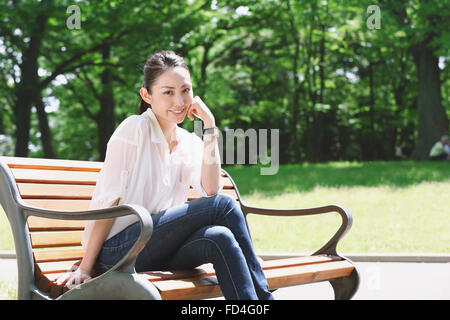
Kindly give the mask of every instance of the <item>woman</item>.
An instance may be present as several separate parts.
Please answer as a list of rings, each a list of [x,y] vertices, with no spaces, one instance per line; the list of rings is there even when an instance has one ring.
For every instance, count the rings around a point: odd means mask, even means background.
[[[219,284],[226,299],[274,299],[268,289],[267,281],[255,254],[242,211],[233,198],[219,193],[222,187],[220,180],[220,161],[214,115],[199,97],[193,97],[190,73],[183,58],[170,51],[157,51],[145,63],[143,86],[140,90],[141,100],[139,114],[131,116],[124,120],[115,131],[108,143],[105,161],[91,201],[90,209],[102,208],[124,203],[132,203],[144,206],[152,214],[153,230],[152,237],[136,259],[136,272],[142,271],[192,268],[205,263],[212,263],[216,271]],[[140,227],[134,215],[111,219],[103,219],[88,223],[83,236],[84,256],[77,270],[57,281],[61,284],[81,283],[89,280],[94,270],[101,274],[110,268],[124,256],[138,238]],[[193,121],[194,115],[203,121],[204,131],[203,140],[179,127],[186,115]],[[186,202],[190,184],[203,197]]]

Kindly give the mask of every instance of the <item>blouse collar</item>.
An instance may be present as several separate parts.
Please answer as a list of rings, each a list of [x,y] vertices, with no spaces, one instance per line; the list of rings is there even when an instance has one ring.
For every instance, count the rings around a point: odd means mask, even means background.
[[[142,115],[147,119],[150,125],[151,129],[151,138],[152,142],[159,143],[167,144],[167,140],[166,140],[159,123],[156,117],[151,108],[148,108]],[[179,128],[177,124],[176,129],[176,139],[178,143],[179,141],[179,133],[178,135]]]

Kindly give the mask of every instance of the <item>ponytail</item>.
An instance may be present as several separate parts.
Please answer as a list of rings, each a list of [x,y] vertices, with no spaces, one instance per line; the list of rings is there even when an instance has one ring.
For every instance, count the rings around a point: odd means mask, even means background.
[[[151,105],[145,102],[142,98],[141,96],[140,100],[138,114],[140,115],[144,113],[148,108],[151,108]]]

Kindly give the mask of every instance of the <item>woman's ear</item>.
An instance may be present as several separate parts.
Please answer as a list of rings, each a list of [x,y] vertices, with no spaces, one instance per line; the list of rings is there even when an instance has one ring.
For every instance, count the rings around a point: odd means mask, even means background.
[[[152,98],[147,89],[143,87],[140,90],[140,95],[141,97],[144,101],[145,102],[151,105],[152,103]]]

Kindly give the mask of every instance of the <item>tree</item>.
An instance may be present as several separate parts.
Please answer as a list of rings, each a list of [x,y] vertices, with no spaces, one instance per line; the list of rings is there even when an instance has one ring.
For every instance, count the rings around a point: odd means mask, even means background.
[[[30,135],[31,106],[36,106],[45,154],[48,158],[56,157],[52,142],[49,126],[42,99],[42,92],[59,75],[73,71],[82,66],[94,63],[90,54],[99,50],[106,45],[117,41],[123,34],[114,37],[108,36],[93,43],[89,46],[75,46],[72,51],[72,44],[80,40],[72,36],[70,32],[62,33],[61,30],[66,31],[66,11],[67,7],[65,1],[44,0],[40,2],[28,1],[15,3],[11,2],[1,5],[0,10],[4,15],[0,19],[6,23],[1,26],[3,44],[12,49],[10,69],[5,71],[13,80],[13,120],[16,125],[15,134],[15,155],[27,157]],[[55,53],[55,48],[69,48],[69,50],[60,51]],[[42,69],[46,72],[44,76],[38,75]],[[15,66],[21,71],[15,76]],[[45,65],[45,70],[40,66]]]
[[[432,145],[440,139],[441,135],[448,133],[449,121],[442,103],[440,69],[438,65],[439,54],[447,55],[450,47],[448,40],[448,31],[450,27],[450,15],[445,3],[440,1],[426,0],[428,1],[390,2],[388,7],[400,26],[405,30],[406,40],[409,44],[409,50],[414,59],[417,71],[418,83],[417,113],[418,117],[418,134],[416,146],[412,156],[418,160],[424,160],[428,158],[428,153]]]

